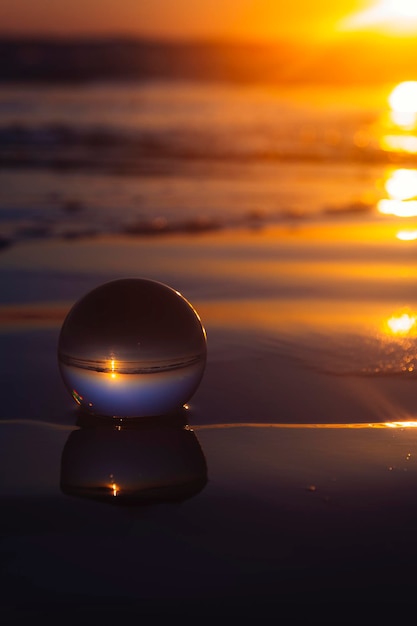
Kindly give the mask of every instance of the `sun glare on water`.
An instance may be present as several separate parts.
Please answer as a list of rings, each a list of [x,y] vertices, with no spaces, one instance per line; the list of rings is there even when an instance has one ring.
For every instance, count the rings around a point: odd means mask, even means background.
[[[417,81],[411,80],[399,83],[391,92],[388,97],[388,101],[390,108],[390,115],[392,123],[396,126],[405,131],[410,131],[414,130],[417,124]],[[413,140],[416,137],[411,136]],[[416,150],[410,150],[411,153]],[[407,150],[405,145],[405,152]]]
[[[393,89],[388,98],[389,105],[394,112],[399,113],[417,113],[417,81],[405,81],[400,83]]]
[[[397,232],[396,237],[398,239],[402,241],[413,241],[417,240],[417,230],[401,230]]]
[[[395,86],[389,94],[387,98],[390,109],[390,129],[388,133],[381,136],[380,143],[381,148],[391,153],[400,153],[417,154],[417,81],[412,80],[402,82]],[[417,168],[397,168],[389,173],[384,185],[388,197],[378,200],[378,211],[382,214],[406,218],[417,217]],[[415,231],[409,236],[405,235],[397,236],[401,240],[415,240]]]
[[[417,216],[417,170],[400,168],[393,171],[385,182],[385,187],[388,197],[378,201],[378,211],[382,214],[389,215],[393,215],[404,218],[409,218]]]
[[[413,169],[407,169],[399,168],[394,171],[385,183],[386,190],[392,199],[401,200],[406,200],[417,197],[417,170]]]
[[[389,114],[391,126],[394,126],[396,132],[385,135],[382,140],[381,147],[385,149],[413,154],[417,154],[417,138],[415,132],[417,125],[417,81],[410,80],[402,82],[395,86],[388,96],[388,102],[390,109]]]

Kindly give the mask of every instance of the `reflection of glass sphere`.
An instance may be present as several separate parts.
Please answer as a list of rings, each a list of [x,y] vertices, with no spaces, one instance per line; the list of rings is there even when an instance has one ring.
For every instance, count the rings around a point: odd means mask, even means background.
[[[66,386],[77,403],[92,414],[119,417],[137,417],[161,415],[175,411],[190,399],[200,383],[206,363],[206,334],[198,315],[190,303],[175,290],[159,282],[145,279],[121,279],[109,282],[96,288],[75,303],[64,321],[59,338],[58,357],[60,370]]]
[[[150,503],[172,501],[179,501],[195,496],[204,488],[207,482],[207,465],[202,449],[193,431],[186,426],[137,426],[131,429],[103,427],[81,428],[71,433],[63,450],[61,462],[61,489],[65,494],[119,503]]]

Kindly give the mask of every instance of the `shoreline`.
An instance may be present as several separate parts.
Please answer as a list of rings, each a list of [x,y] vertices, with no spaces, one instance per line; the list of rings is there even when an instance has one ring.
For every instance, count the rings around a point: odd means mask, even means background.
[[[127,614],[166,617],[204,614],[241,616],[270,614],[270,609],[291,602],[299,606],[346,604],[347,599],[372,605],[386,599],[399,603],[414,590],[414,578],[397,575],[417,557],[415,536],[417,468],[417,447],[415,378],[416,333],[413,325],[415,268],[414,247],[395,240],[384,222],[381,240],[370,227],[358,244],[354,228],[229,234],[219,233],[190,238],[49,242],[37,241],[3,250],[0,272],[3,282],[0,311],[0,346],[4,357],[0,364],[0,493],[3,499],[0,548],[3,564],[0,578],[4,595],[3,616],[26,623],[29,615],[101,616],[123,607]],[[88,478],[93,469],[101,470],[110,496],[106,502],[64,494],[60,488],[63,448],[77,427],[77,407],[60,378],[56,353],[60,325],[74,301],[101,282],[128,275],[143,275],[174,286],[196,307],[208,335],[208,361],[200,386],[188,403],[187,420],[207,461],[208,483],[198,494],[178,503],[116,505],[114,494],[123,487],[123,477],[137,481],[147,468],[158,470],[157,457],[141,439],[139,428],[110,447],[103,429],[90,430],[80,444],[84,456],[72,455],[80,476]],[[391,333],[386,321],[401,314],[408,307],[409,333]],[[392,257],[391,273],[384,272]]]

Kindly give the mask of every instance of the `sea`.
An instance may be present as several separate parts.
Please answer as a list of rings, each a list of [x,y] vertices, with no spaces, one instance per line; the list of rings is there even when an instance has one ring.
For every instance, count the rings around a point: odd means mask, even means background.
[[[116,234],[160,236],[175,232],[197,233],[238,227],[259,228],[274,224],[354,216],[366,220],[381,219],[381,206],[386,217],[390,196],[386,187],[396,170],[409,170],[409,177],[416,176],[417,139],[412,126],[399,123],[393,117],[388,98],[396,83],[382,78],[372,84],[294,80],[266,75],[259,63],[259,76],[252,65],[249,77],[230,65],[221,66],[221,49],[213,61],[213,52],[177,47],[168,64],[160,61],[171,54],[154,44],[151,53],[135,50],[135,54],[146,61],[124,72],[133,43],[103,44],[92,52],[87,44],[52,44],[11,41],[2,44],[3,59],[0,69],[0,244],[4,247],[35,238],[82,238]]]
[[[73,401],[59,378],[56,356],[59,327],[72,304],[99,284],[122,277],[144,277],[164,282],[184,294],[201,316],[208,336],[208,366],[191,408],[193,422],[342,423],[414,420],[417,365],[417,300],[416,296],[417,184],[417,98],[412,74],[381,72],[372,80],[355,80],[324,59],[320,71],[295,73],[308,60],[298,54],[212,47],[125,43],[0,42],[0,332],[4,355],[1,376],[4,418],[30,418],[71,423]]]

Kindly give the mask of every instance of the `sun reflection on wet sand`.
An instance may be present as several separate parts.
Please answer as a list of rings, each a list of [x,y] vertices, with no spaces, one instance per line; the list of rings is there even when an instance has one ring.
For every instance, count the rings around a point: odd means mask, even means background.
[[[400,335],[402,336],[414,334],[416,332],[417,320],[417,315],[409,312],[404,311],[404,312],[396,314],[388,318],[384,324],[384,331],[394,335]]]

